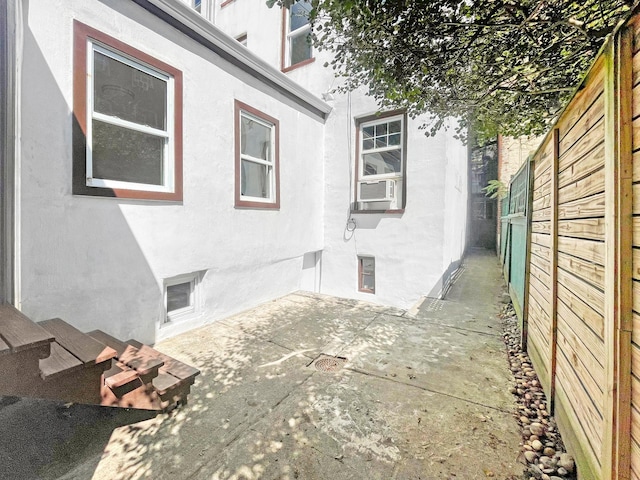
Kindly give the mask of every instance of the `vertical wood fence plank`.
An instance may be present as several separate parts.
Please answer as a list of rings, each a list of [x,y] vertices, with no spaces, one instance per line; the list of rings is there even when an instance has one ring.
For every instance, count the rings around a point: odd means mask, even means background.
[[[558,128],[553,129],[553,155],[551,161],[551,219],[550,223],[551,255],[551,276],[550,281],[551,309],[550,313],[551,319],[551,350],[549,372],[549,403],[550,411],[553,412],[555,407],[556,364],[557,362],[557,276],[558,254],[558,170],[560,151],[560,133]]]
[[[606,384],[604,403],[604,432],[602,454],[602,479],[622,480],[630,478],[631,380],[632,278],[632,180],[632,30],[628,27],[622,29],[605,50],[605,254],[605,366]]]

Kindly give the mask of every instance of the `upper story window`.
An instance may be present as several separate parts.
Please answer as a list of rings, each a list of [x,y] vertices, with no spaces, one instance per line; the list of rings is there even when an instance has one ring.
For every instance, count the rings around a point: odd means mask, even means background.
[[[192,0],[192,8],[197,11],[197,12],[202,13],[202,0]]]
[[[182,80],[181,72],[117,40],[76,21],[75,28],[74,90],[74,113],[77,124],[74,129],[74,194],[170,200],[182,200],[181,116]]]
[[[356,120],[358,136],[356,166],[357,175],[356,190],[356,210],[377,211],[397,211],[403,209],[405,202],[404,195],[406,180],[406,117],[405,113],[392,112],[376,116],[370,116]]]
[[[241,102],[235,101],[235,107],[236,188],[235,197],[235,205],[239,207],[245,207],[279,209],[279,121]]]
[[[286,71],[291,68],[304,65],[314,60],[313,57],[311,29],[309,14],[312,9],[312,3],[308,0],[298,0],[290,6],[288,10],[285,9],[286,35],[284,39],[283,68]]]

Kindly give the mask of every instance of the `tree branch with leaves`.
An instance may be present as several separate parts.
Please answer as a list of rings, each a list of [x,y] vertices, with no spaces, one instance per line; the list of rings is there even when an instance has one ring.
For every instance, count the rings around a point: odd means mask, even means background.
[[[345,91],[366,85],[370,94],[378,100],[382,108],[406,108],[411,116],[428,113],[434,118],[427,131],[434,134],[449,116],[460,118],[463,126],[473,126],[479,136],[489,138],[499,132],[508,135],[526,135],[543,133],[571,95],[607,37],[638,3],[628,0],[586,0],[579,2],[556,0],[501,1],[497,0],[298,0],[312,3],[311,18],[315,48],[331,51],[333,58],[328,64],[344,81],[340,89]],[[267,5],[289,6],[296,0],[268,0]]]

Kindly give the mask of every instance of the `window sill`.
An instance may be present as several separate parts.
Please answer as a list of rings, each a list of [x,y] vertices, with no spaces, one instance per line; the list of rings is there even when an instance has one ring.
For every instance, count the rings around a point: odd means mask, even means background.
[[[268,203],[248,201],[236,200],[235,207],[239,209],[247,209],[270,210],[279,210],[280,206],[279,202],[273,203]]]
[[[75,196],[98,197],[121,199],[142,200],[177,202],[183,202],[183,197],[182,192],[158,192],[138,190],[115,189],[99,187],[92,187],[79,185],[75,185],[72,190],[72,194]]]
[[[403,214],[405,211],[404,207],[403,209],[399,209],[379,210],[351,210],[352,215],[353,214]]]
[[[315,62],[315,57],[313,57],[302,61],[290,66],[282,68],[281,72],[286,73],[296,69],[312,63]]]
[[[375,294],[375,292],[374,290],[364,289],[359,289],[358,292],[362,293]]]

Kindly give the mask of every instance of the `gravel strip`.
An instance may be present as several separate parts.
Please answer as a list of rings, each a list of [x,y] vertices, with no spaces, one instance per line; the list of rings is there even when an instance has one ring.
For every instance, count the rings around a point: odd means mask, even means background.
[[[555,480],[576,479],[574,459],[566,451],[554,419],[549,413],[547,400],[528,355],[520,348],[520,333],[515,312],[511,304],[503,307],[500,315],[503,321],[503,338],[507,348],[510,369],[514,377],[514,383],[510,390],[514,397],[517,410],[515,414],[516,419],[521,428],[522,439],[520,461],[528,467],[523,478],[527,480]]]

